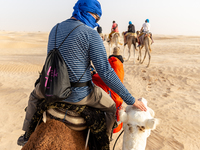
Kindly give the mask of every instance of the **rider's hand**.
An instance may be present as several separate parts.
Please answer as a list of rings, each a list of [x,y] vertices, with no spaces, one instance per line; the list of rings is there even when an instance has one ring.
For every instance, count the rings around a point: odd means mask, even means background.
[[[135,100],[135,104],[134,102],[133,106],[138,108],[142,111],[147,111],[147,109],[143,103],[144,102],[138,101],[136,98]]]

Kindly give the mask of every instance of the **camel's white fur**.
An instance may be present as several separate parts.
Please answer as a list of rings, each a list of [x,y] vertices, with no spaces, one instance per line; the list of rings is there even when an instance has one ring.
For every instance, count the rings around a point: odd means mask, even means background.
[[[129,105],[127,106],[125,112],[124,110],[120,110],[120,119],[123,123],[124,134],[123,139],[123,150],[145,150],[147,137],[149,137],[151,130],[153,130],[155,129],[157,124],[158,124],[158,119],[154,118],[155,113],[154,112],[152,109],[147,106],[147,102],[146,99],[142,98],[143,99],[139,99],[143,102],[147,109],[147,111],[142,111],[137,108],[136,108],[131,105]]]

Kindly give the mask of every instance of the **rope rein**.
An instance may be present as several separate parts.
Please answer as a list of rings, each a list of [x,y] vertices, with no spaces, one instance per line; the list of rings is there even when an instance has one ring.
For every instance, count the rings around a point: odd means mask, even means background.
[[[122,131],[117,138],[113,147],[113,150],[114,150],[115,146],[117,142],[117,141],[124,131],[123,129]]]

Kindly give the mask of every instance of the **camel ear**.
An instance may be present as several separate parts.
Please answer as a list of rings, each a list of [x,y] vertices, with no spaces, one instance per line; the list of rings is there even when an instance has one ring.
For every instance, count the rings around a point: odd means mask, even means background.
[[[154,130],[159,123],[159,120],[155,118],[151,119],[147,119],[146,121],[145,128],[148,129]]]
[[[155,113],[151,108],[147,107],[148,110],[152,118],[153,117],[155,116]]]
[[[129,121],[128,120],[128,116],[127,114],[124,110],[120,110],[119,113],[120,117],[120,121],[125,122]]]

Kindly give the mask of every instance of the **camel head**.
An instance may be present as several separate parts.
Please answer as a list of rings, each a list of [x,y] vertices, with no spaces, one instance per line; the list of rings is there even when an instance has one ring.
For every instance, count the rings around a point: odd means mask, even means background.
[[[104,41],[107,41],[108,37],[108,35],[106,34],[104,34]]]
[[[120,33],[122,34],[122,37],[124,37],[124,34],[125,32]]]
[[[125,110],[120,110],[120,119],[123,123],[124,134],[123,141],[123,150],[130,150],[128,149],[135,150],[145,150],[147,137],[149,137],[151,130],[154,130],[159,122],[158,119],[154,118],[155,114],[153,110],[147,106],[147,102],[146,99],[142,98],[143,99],[139,99],[143,102],[147,109],[147,111],[142,111],[137,108],[133,107],[132,105],[128,105]]]

